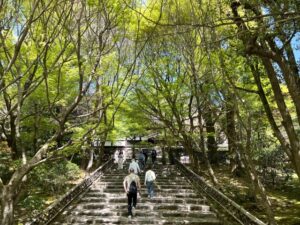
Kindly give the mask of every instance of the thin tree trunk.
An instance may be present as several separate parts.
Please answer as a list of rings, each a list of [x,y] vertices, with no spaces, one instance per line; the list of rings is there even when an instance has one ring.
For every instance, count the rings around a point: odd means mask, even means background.
[[[192,139],[194,144],[199,152],[202,152],[207,169],[211,180],[215,186],[218,186],[218,181],[215,175],[205,149],[204,131],[202,121],[202,112],[201,108],[200,95],[199,91],[201,90],[197,77],[197,70],[196,70],[193,57],[191,57],[190,64],[191,62],[192,77],[191,84],[192,90],[196,100],[197,115],[199,131],[200,144],[199,146],[199,141],[195,141],[191,136],[191,140]]]
[[[94,160],[94,153],[93,149],[90,148],[89,151],[89,159],[88,164],[86,170],[89,171],[90,171],[91,167],[92,168]]]
[[[248,175],[251,181],[250,181],[254,187],[253,190],[254,188],[255,193],[261,197],[261,199],[259,200],[263,207],[265,211],[268,218],[268,224],[272,225],[276,225],[277,224],[275,218],[274,219],[274,214],[271,205],[271,203],[266,193],[265,189],[262,184],[255,170],[255,167],[251,159],[248,155],[249,154],[248,150],[243,150],[247,152],[248,153],[244,154],[245,160],[245,164],[247,169]],[[258,200],[258,198],[255,199]]]
[[[38,107],[36,103],[34,103],[34,117],[33,134],[33,148],[34,152],[36,152],[38,148],[38,132],[39,116],[38,110],[37,106]]]
[[[275,218],[274,219],[274,214],[271,205],[271,203],[266,193],[265,189],[262,184],[255,170],[255,167],[249,155],[249,150],[244,150],[246,153],[245,155],[244,153],[245,159],[245,163],[247,168],[248,174],[251,180],[251,182],[254,186],[254,191],[261,197],[260,201],[267,215],[269,224],[272,225],[273,225],[277,224]]]
[[[261,182],[256,172],[255,166],[252,160],[251,155],[251,140],[252,136],[251,117],[249,116],[248,118],[247,127],[245,127],[246,131],[246,142],[245,146],[242,144],[239,144],[239,148],[241,149],[244,160],[246,166],[246,170],[247,172],[252,185],[254,186],[253,190],[254,188],[255,193],[261,197],[260,201],[267,215],[269,224],[271,225],[275,225],[277,224],[272,210],[271,203]],[[238,115],[240,120],[242,120],[241,119],[240,115]],[[242,138],[241,137],[240,142],[241,143],[242,142]],[[242,130],[240,130],[240,133],[242,133]]]
[[[200,145],[196,142],[198,141],[194,141],[196,148],[197,146],[198,151],[202,152],[207,169],[211,180],[215,186],[218,186],[218,181],[215,175],[208,157],[207,153],[205,149],[204,130],[202,122],[202,111],[201,109],[199,95],[196,95],[197,110],[198,114],[197,116],[198,120],[199,133],[200,139]]]
[[[209,176],[211,180],[216,187],[219,187],[218,181],[211,166],[210,162],[208,158],[207,153],[205,150],[204,146],[202,146],[202,143],[200,147],[198,143],[196,142],[198,141],[193,140],[192,141],[196,147],[196,148],[198,152],[202,152],[202,153],[204,160],[204,161],[206,165]],[[197,161],[199,161],[198,159]]]
[[[226,98],[226,134],[228,141],[229,160],[230,160],[231,171],[232,173],[238,168],[238,164],[236,160],[236,144],[235,146],[236,140],[235,120],[235,113],[234,106],[231,94],[227,93],[225,96]]]
[[[204,160],[205,164],[207,168],[208,173],[211,180],[216,187],[219,187],[219,184],[217,179],[215,175],[214,176],[214,172],[208,157],[207,153],[205,149],[204,138],[203,131],[203,127],[201,123],[199,124],[200,130],[200,145],[196,142],[198,141],[194,141],[194,143],[198,151],[202,152],[202,153]]]
[[[194,141],[195,145],[196,146],[198,151],[202,152],[207,169],[211,180],[215,186],[218,186],[218,181],[215,175],[210,162],[205,148],[204,131],[203,125],[202,122],[202,112],[200,106],[200,101],[198,96],[196,97],[198,117],[198,122],[200,141],[200,145],[196,142],[198,141]]]
[[[183,144],[184,148],[187,152],[191,161],[191,165],[194,171],[198,172],[199,170],[199,164],[198,160],[195,155],[194,152],[194,151],[191,139],[188,135],[184,133],[183,135],[182,133],[183,137]]]

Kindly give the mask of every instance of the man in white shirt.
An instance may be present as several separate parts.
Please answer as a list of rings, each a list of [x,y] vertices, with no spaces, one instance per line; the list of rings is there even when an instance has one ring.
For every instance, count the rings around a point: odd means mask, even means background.
[[[141,172],[140,168],[138,164],[135,160],[135,158],[132,158],[132,162],[130,163],[128,171],[130,172],[131,169],[133,169],[135,174],[137,174]]]
[[[127,195],[128,199],[128,217],[130,218],[133,216],[135,216],[135,210],[137,202],[137,194],[141,188],[140,179],[138,175],[134,174],[134,169],[130,169],[130,174],[126,176],[123,182],[123,184],[124,190]]]
[[[153,170],[152,171],[150,167],[149,167],[145,175],[145,184],[147,188],[148,196],[150,198],[152,198],[154,195],[154,182],[156,178],[156,176]]]

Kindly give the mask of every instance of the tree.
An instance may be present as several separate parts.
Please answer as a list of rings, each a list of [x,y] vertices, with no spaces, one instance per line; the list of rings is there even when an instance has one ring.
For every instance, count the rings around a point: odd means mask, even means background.
[[[129,43],[126,39],[130,37],[126,32],[126,26],[129,20],[124,14],[120,14],[127,6],[109,0],[98,4],[91,2],[79,1],[73,2],[45,1],[35,1],[31,3],[21,2],[16,11],[11,7],[13,3],[9,2],[5,5],[12,13],[5,14],[8,26],[13,23],[15,27],[22,27],[16,41],[12,41],[15,37],[13,32],[1,33],[1,39],[5,61],[1,61],[1,104],[6,106],[1,119],[2,123],[3,139],[7,141],[16,154],[22,146],[22,135],[25,123],[32,116],[25,113],[32,113],[35,117],[39,114],[39,110],[25,111],[30,103],[39,104],[45,111],[42,115],[47,117],[52,124],[51,128],[39,143],[35,143],[33,156],[18,167],[7,181],[0,180],[2,211],[1,225],[13,224],[14,205],[18,191],[22,184],[22,179],[34,168],[46,161],[60,158],[79,150],[80,144],[103,123],[106,114],[108,126],[103,128],[104,132],[113,126],[114,116],[132,84],[132,78],[138,47],[132,49],[131,61],[121,53],[129,48]],[[116,59],[116,66],[106,73],[101,60],[111,53],[113,48],[114,52],[111,59]],[[81,123],[94,121],[96,118],[97,122],[83,130],[78,127]],[[10,16],[15,12],[22,21],[16,21]],[[17,144],[15,148],[10,142],[12,136]],[[87,110],[83,110],[83,104],[88,104]],[[32,46],[32,52],[28,51],[28,45]],[[108,112],[108,107],[112,107],[112,113]],[[13,133],[21,132],[19,136]],[[15,48],[8,48],[9,44]]]
[[[280,118],[284,131],[280,130],[279,125],[275,122],[274,115],[268,108],[266,99],[260,94],[262,100],[270,123],[272,127],[274,134],[281,144],[286,153],[289,157],[299,178],[300,176],[300,159],[299,154],[300,144],[297,132],[297,128],[300,124],[300,107],[299,70],[292,44],[299,26],[299,21],[293,12],[299,8],[296,2],[290,2],[282,1],[278,2],[272,1],[259,1],[255,5],[245,1],[238,2],[234,0],[230,5],[233,17],[232,18],[238,30],[238,37],[241,42],[244,53],[251,58],[257,57],[263,65],[266,74],[271,84],[276,104],[280,114]],[[281,83],[284,83],[288,90],[288,97],[285,97],[282,90]],[[293,104],[293,108],[288,107],[286,102],[290,97]],[[253,71],[255,76],[258,78],[258,71]],[[293,114],[297,120],[292,120]],[[246,17],[241,17],[242,12]]]

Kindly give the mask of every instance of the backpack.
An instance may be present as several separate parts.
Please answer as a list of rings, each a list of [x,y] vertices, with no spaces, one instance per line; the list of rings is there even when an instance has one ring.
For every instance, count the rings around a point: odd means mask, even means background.
[[[132,194],[136,194],[137,192],[137,186],[135,181],[132,181],[129,187],[129,193]]]

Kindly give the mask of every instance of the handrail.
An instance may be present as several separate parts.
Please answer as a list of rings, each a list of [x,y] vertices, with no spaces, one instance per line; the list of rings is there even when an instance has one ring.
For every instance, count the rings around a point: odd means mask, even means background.
[[[75,186],[55,202],[47,208],[40,214],[29,222],[25,223],[27,225],[39,225],[43,224],[47,225],[48,224],[63,210],[75,199],[92,185],[94,181],[98,179],[103,173],[106,170],[113,165],[113,158],[110,158],[110,159],[93,172],[90,176],[87,177],[81,182]]]
[[[225,212],[235,219],[234,220],[240,224],[245,225],[265,225],[267,224],[263,222],[235,202],[229,198],[221,192],[209,184],[200,176],[185,166],[177,159],[175,159],[175,163],[177,166],[186,176],[193,184],[201,188],[205,193],[211,199],[223,208]]]

